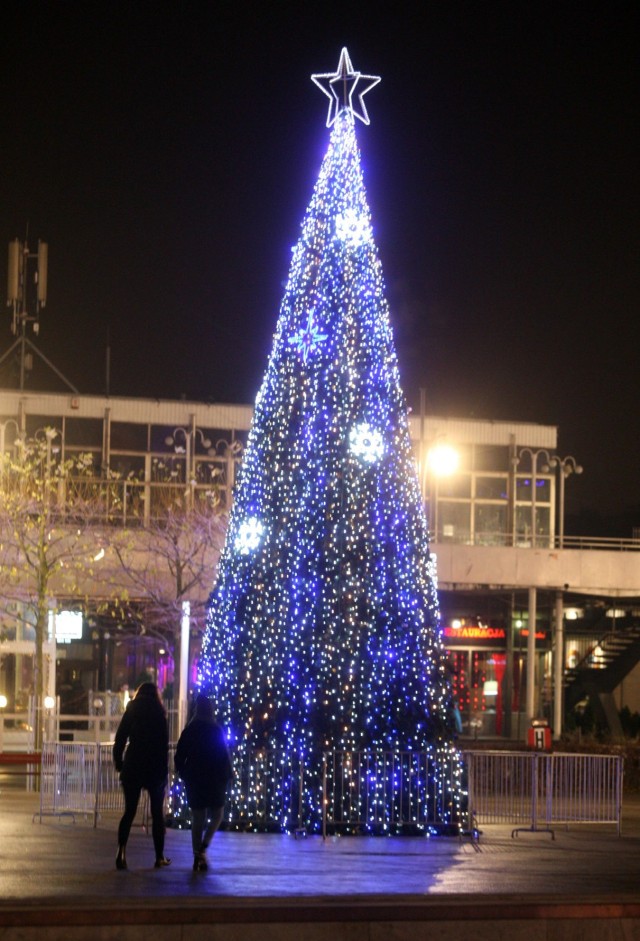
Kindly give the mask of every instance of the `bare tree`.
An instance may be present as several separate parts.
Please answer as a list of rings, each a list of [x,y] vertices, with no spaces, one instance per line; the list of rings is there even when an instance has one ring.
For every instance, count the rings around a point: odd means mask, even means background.
[[[191,619],[199,625],[203,624],[206,607],[226,530],[227,516],[220,508],[216,489],[185,493],[185,486],[177,484],[168,478],[165,482],[156,480],[154,484],[152,512],[140,513],[140,525],[113,532],[110,547],[119,561],[124,577],[121,581],[120,601],[125,606],[134,600],[142,607],[145,627],[168,636],[173,643],[176,662],[178,646],[176,642],[187,602]]]
[[[56,444],[57,430],[47,427],[33,439],[16,438],[12,450],[0,454],[0,608],[35,629],[35,647],[33,682],[34,693],[42,701],[45,690],[43,645],[47,638],[49,611],[56,606],[56,598],[76,599],[79,604],[85,599],[87,579],[91,574],[96,542],[93,531],[97,524],[103,523],[117,504],[118,492],[109,480],[96,478],[90,454],[79,454],[63,459]],[[35,731],[35,747],[40,747],[42,730],[38,725]]]

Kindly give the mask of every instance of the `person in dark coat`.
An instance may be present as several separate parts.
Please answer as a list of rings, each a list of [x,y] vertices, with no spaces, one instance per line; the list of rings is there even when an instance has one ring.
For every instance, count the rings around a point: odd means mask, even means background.
[[[215,722],[213,704],[206,695],[200,694],[196,697],[193,716],[184,729],[177,744],[174,760],[176,771],[185,783],[188,803],[192,813],[192,844],[194,856],[193,871],[204,871],[208,869],[206,850],[222,820],[227,786],[233,775],[230,759],[222,728]]]
[[[148,791],[152,821],[152,834],[155,852],[155,869],[167,866],[171,861],[164,856],[165,825],[164,818],[164,799],[168,776],[168,728],[166,715],[156,684],[146,681],[137,690],[134,698],[129,702],[116,732],[113,750],[113,758],[116,769],[119,773],[125,800],[125,810],[118,827],[118,853],[116,859],[116,869],[127,869],[125,850],[131,827],[137,811],[140,795],[143,788]]]

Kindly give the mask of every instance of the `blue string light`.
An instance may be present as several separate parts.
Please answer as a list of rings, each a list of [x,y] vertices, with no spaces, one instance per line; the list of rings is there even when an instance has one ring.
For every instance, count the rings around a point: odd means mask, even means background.
[[[278,760],[252,769],[234,797],[233,822],[259,828],[258,811],[269,793],[279,813],[278,826],[285,831],[300,822],[311,832],[320,828],[322,815],[322,756],[324,751],[401,750],[429,753],[428,772],[411,765],[410,779],[420,778],[424,799],[435,794],[437,819],[449,823],[459,818],[461,795],[461,766],[454,743],[451,698],[440,635],[435,566],[429,552],[427,530],[377,248],[373,239],[351,106],[343,106],[333,119],[330,140],[292,259],[266,372],[259,392],[210,605],[199,667],[199,688],[213,697],[237,762],[250,753],[274,754]],[[394,771],[376,767],[363,794],[352,777],[353,802],[368,801],[371,828],[388,819]],[[296,771],[303,765],[302,789]]]

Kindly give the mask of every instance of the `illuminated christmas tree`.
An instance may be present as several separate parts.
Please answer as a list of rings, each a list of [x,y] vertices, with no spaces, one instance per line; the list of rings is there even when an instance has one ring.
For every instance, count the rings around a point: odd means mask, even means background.
[[[451,696],[441,647],[434,565],[429,553],[427,526],[409,434],[407,406],[401,388],[380,262],[374,239],[355,131],[355,117],[369,124],[363,97],[380,79],[354,71],[346,49],[342,50],[337,72],[311,77],[329,98],[330,141],[295,248],[266,373],[259,392],[210,607],[200,662],[199,687],[214,699],[236,760],[250,763],[256,752],[272,752],[277,760],[237,786],[232,818],[255,826],[251,809],[260,803],[259,789],[276,792],[280,827],[318,830],[321,821],[323,752],[369,750],[428,752],[431,769],[422,785],[436,808],[437,823],[455,823],[460,813],[460,765],[453,742]]]

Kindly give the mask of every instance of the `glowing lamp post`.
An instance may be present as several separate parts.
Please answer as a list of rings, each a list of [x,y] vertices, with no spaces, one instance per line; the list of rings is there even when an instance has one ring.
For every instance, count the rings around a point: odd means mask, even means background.
[[[46,695],[43,700],[43,705],[45,713],[44,718],[45,741],[51,741],[55,740],[54,731],[54,716],[56,704],[56,698],[50,695]]]
[[[441,442],[432,446],[427,453],[427,466],[432,479],[431,494],[432,492],[431,509],[433,532],[433,537],[437,542],[438,536],[438,478],[449,476],[455,473],[459,465],[459,453],[454,447],[447,443]]]

